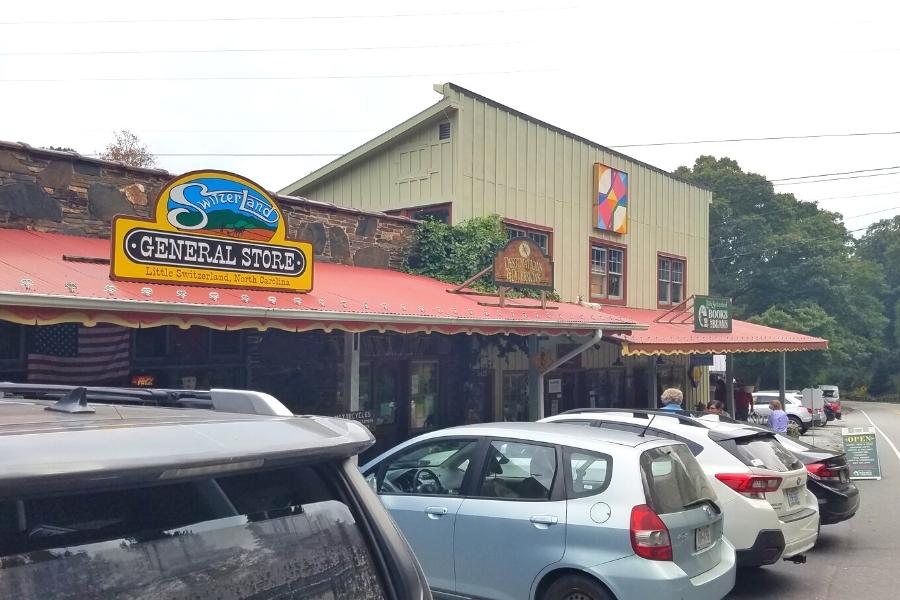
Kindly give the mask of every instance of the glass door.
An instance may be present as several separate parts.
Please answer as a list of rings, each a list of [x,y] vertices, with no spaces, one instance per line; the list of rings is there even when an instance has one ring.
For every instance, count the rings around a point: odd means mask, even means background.
[[[410,363],[409,378],[410,404],[409,427],[411,436],[424,430],[435,427],[435,422],[438,394],[438,361],[417,361]]]

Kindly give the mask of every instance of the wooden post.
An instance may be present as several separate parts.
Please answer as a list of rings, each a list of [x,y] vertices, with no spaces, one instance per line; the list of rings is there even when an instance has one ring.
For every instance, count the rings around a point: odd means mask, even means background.
[[[736,416],[735,407],[734,391],[733,358],[733,354],[726,354],[726,369],[725,373],[726,383],[726,397],[725,399],[727,412],[734,417]]]

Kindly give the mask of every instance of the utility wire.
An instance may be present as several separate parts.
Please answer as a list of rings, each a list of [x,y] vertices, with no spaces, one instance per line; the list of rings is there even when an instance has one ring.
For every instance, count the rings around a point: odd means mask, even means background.
[[[489,47],[519,45],[527,42],[515,42],[470,43],[458,44],[442,44],[366,46],[329,47],[283,48],[260,48],[178,49],[148,49],[126,50],[45,51],[20,51],[0,52],[0,56],[81,56],[104,55],[182,54],[250,53],[285,53],[318,52],[380,51],[422,49],[445,49]]]
[[[888,167],[871,168],[858,170],[820,174],[814,175],[808,175],[793,177],[770,179],[767,180],[771,182],[776,182],[792,180],[824,177],[855,174],[862,173],[880,171],[900,169],[900,166],[892,166]]]
[[[294,16],[254,16],[232,17],[189,17],[167,18],[124,18],[69,20],[51,20],[47,19],[8,21],[0,21],[1,26],[42,25],[77,25],[94,24],[171,23],[234,22],[305,21],[338,20],[352,20],[442,17],[465,16],[480,16],[500,14],[514,14],[569,10],[579,7],[575,6],[565,6],[563,7],[551,7],[512,9],[501,9],[478,11],[450,11],[426,13],[401,12],[389,14],[314,15]]]
[[[817,134],[782,136],[752,137],[744,138],[732,138],[697,140],[657,142],[649,143],[610,145],[607,147],[614,148],[654,147],[665,146],[688,145],[723,143],[730,143],[764,141],[830,138],[874,136],[883,136],[900,135],[900,131],[883,131],[879,132],[860,132],[829,134]]]

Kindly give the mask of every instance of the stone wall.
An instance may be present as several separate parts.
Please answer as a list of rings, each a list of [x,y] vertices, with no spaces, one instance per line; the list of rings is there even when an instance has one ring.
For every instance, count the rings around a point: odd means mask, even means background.
[[[84,157],[77,154],[39,149],[23,144],[0,142],[0,228],[20,228],[82,236],[109,238],[112,217],[117,214],[148,216],[161,189],[174,175],[163,170],[128,167],[118,163]],[[344,208],[302,198],[277,196],[288,225],[288,238],[312,242],[318,259],[368,267],[399,268],[403,261],[416,223],[405,218]]]

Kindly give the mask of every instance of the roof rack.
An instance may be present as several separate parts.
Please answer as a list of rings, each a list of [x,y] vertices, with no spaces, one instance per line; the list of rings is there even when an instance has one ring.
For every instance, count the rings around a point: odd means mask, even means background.
[[[145,405],[167,407],[208,409],[221,412],[275,416],[292,416],[291,412],[279,401],[271,395],[256,391],[224,389],[198,390],[187,390],[155,388],[96,387],[0,382],[0,397],[15,397],[33,399],[60,400],[76,389],[83,389],[87,401],[96,403]]]
[[[635,418],[641,418],[648,419],[652,416],[663,416],[675,418],[682,424],[697,427],[706,427],[702,424],[697,422],[697,415],[689,411],[679,410],[681,411],[633,408],[608,408],[586,408],[569,410],[558,414],[565,415],[569,415],[589,413],[629,413]]]

